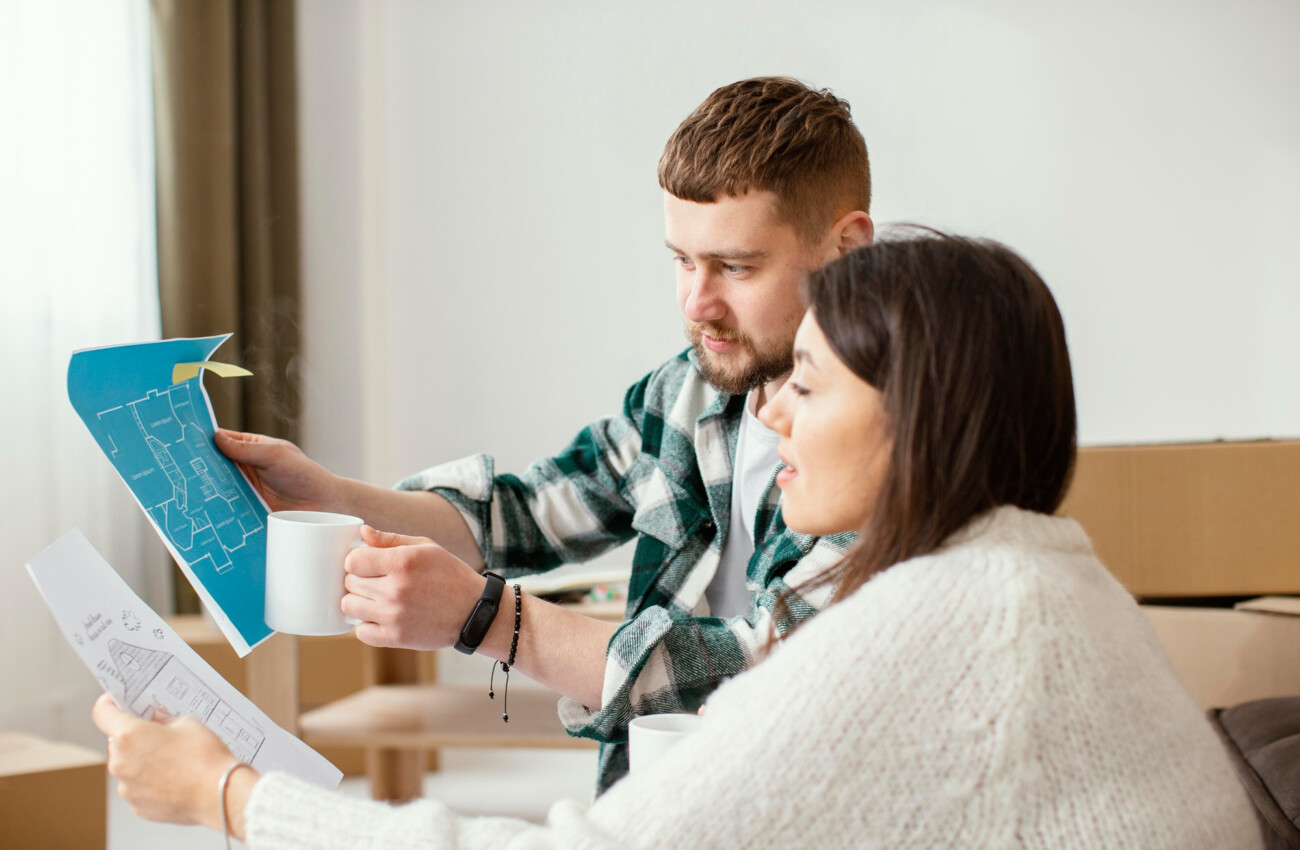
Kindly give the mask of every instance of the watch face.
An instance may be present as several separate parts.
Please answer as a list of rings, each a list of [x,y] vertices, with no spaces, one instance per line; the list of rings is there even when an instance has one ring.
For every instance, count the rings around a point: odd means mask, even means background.
[[[497,607],[496,602],[481,599],[476,605],[465,627],[462,631],[462,641],[467,644],[477,646],[485,635],[495,616]]]

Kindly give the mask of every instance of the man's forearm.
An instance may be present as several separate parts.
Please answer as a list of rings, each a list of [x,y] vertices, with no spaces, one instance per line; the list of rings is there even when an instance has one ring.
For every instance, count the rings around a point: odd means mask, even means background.
[[[616,624],[593,619],[525,594],[522,598],[520,639],[516,652],[515,668],[531,678],[592,708],[600,708],[607,647],[617,628]],[[483,556],[461,513],[447,500],[433,492],[392,490],[350,479],[340,479],[334,509],[356,515],[376,529],[431,539],[474,569],[483,570]],[[505,588],[497,615],[478,652],[501,661],[508,660],[514,629],[514,596],[512,587]],[[465,617],[473,607],[472,599],[462,605]]]
[[[376,529],[431,539],[480,572],[484,566],[484,559],[476,541],[460,512],[446,499],[433,492],[392,490],[352,479],[341,479],[339,488],[340,504],[337,509],[357,516]]]
[[[591,618],[523,593],[519,639],[514,668],[529,677],[593,709],[601,708],[606,653],[609,643],[617,629],[616,624]],[[508,660],[514,629],[514,592],[508,581],[497,615],[478,651],[500,661]]]

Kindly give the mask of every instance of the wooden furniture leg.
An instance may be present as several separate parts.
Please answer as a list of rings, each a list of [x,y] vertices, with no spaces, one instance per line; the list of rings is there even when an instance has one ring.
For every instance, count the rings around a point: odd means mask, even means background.
[[[398,803],[422,796],[422,783],[427,761],[433,761],[432,769],[436,769],[436,753],[429,758],[424,750],[415,749],[368,748],[366,752],[367,774],[370,780],[372,798]],[[368,685],[412,684],[421,681],[422,653],[412,650],[368,647],[364,657],[365,678]]]
[[[292,734],[298,735],[300,710],[299,691],[299,652],[298,637],[286,634],[275,634],[251,653],[247,658],[247,694],[250,700],[260,708],[277,724]]]

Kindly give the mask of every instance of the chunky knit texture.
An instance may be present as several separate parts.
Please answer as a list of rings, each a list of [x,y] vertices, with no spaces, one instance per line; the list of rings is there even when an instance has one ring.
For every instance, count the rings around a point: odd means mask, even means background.
[[[327,793],[281,773],[260,780],[247,809],[250,844],[256,850],[312,848],[619,847],[1143,848],[1227,850],[1263,847],[1254,814],[1223,749],[1171,666],[1138,606],[1097,561],[1084,533],[1074,521],[1003,508],[973,522],[939,552],[889,569],[803,627],[766,661],[725,685],[711,699],[702,729],[645,771],[618,783],[588,810],[570,802],[556,804],[545,827],[512,820],[462,818],[432,800],[395,808]]]
[[[400,489],[434,491],[457,507],[479,544],[488,568],[512,578],[591,558],[635,538],[624,621],[607,646],[600,705],[587,707],[568,697],[561,699],[559,717],[569,734],[601,741],[596,783],[600,793],[627,774],[627,723],[643,714],[696,711],[722,682],[748,669],[760,655],[773,626],[783,634],[830,602],[826,587],[788,599],[784,614],[774,603],[787,592],[840,560],[857,535],[846,533],[818,538],[788,530],[778,513],[779,490],[770,478],[751,521],[755,550],[746,567],[745,584],[753,603],[744,616],[712,617],[705,592],[717,572],[730,528],[735,454],[746,396],[723,394],[702,377],[694,350],[688,348],[629,388],[621,412],[585,427],[558,455],[537,460],[520,475],[496,474],[494,458],[482,455],[427,469],[398,483]]]

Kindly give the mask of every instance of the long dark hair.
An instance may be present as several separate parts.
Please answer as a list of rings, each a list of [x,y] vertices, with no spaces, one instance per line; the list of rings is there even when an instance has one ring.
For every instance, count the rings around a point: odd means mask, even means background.
[[[984,512],[1005,504],[1050,515],[1060,506],[1072,475],[1076,450],[1076,415],[1071,369],[1062,319],[1049,289],[1030,265],[1000,243],[909,227],[874,245],[853,251],[807,277],[804,297],[834,353],[856,374],[881,392],[893,448],[880,494],[849,556],[820,580],[837,584],[836,599],[847,597],[873,575],[901,561],[933,552],[951,535]]]

